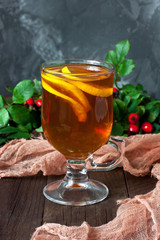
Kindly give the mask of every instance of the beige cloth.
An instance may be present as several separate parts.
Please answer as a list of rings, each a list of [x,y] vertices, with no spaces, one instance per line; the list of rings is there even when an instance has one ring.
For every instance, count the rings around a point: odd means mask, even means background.
[[[42,171],[44,175],[58,175],[66,173],[66,162],[65,157],[51,146],[46,140],[40,138],[38,139],[27,140],[23,139],[15,140],[11,141],[2,147],[0,149],[0,177],[12,177],[29,176],[37,174],[40,171]],[[125,171],[127,171],[136,176],[143,176],[147,174],[150,170],[153,164],[160,160],[160,134],[147,134],[145,135],[137,135],[124,138],[125,142],[125,147],[123,143],[119,143],[119,147],[121,154],[120,158],[121,158],[123,167]],[[105,145],[94,153],[94,160],[98,163],[102,162],[106,162],[117,156],[116,155],[115,150],[109,145]]]
[[[37,228],[32,237],[31,240],[112,240],[160,240],[160,162],[154,165],[152,170],[152,174],[159,179],[159,180],[154,190],[144,195],[140,195],[136,196],[132,199],[127,199],[118,202],[122,205],[118,208],[117,215],[113,220],[108,223],[98,227],[90,227],[85,221],[81,226],[77,227],[77,226],[68,227],[64,225],[49,223]]]
[[[137,135],[124,138],[126,144],[125,148],[120,142],[119,147],[121,151],[121,155],[122,165],[125,170],[136,176],[143,176],[149,173],[152,167],[152,175],[158,178],[158,182],[154,190],[144,195],[135,196],[133,199],[127,199],[118,202],[121,204],[117,212],[116,218],[104,225],[97,227],[91,227],[85,222],[80,226],[67,227],[59,224],[49,223],[37,228],[31,239],[32,240],[111,240],[160,240],[160,134],[147,134],[145,135]],[[20,140],[14,140],[0,148],[0,177],[21,176],[26,176],[33,175],[41,171],[45,175],[58,174],[62,174],[66,172],[66,162],[64,156],[57,151],[45,140],[41,139],[27,140],[22,139]],[[94,153],[94,160],[97,162],[106,162],[116,156],[114,150],[112,150],[110,146],[106,145]]]

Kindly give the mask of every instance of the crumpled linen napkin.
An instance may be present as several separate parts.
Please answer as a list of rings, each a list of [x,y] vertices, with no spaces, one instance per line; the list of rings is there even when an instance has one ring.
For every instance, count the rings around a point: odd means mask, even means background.
[[[97,227],[90,227],[88,223],[84,222],[80,227],[74,226],[68,227],[64,225],[49,223],[37,228],[32,237],[31,240],[69,240],[112,240],[110,239],[117,240],[160,240],[160,164],[157,163],[152,170],[152,174],[159,179],[159,180],[154,190],[144,195],[140,195],[136,196],[132,199],[126,199],[118,202],[122,205],[117,209],[117,216],[111,221],[101,226]]]
[[[45,141],[42,137],[38,139],[26,140],[25,139],[13,140],[8,143],[0,148],[0,177],[12,177],[29,176],[37,174],[39,171],[43,171],[43,175],[60,175],[66,173],[66,162],[65,157],[50,145],[46,139]],[[138,135],[127,137],[122,137],[125,141],[125,146],[123,143],[119,143],[120,157],[122,161],[122,165],[125,171],[127,171],[136,176],[143,176],[147,174],[150,170],[152,165],[160,160],[160,134],[148,134],[144,135]],[[114,149],[110,145],[106,144],[96,151],[93,155],[94,161],[98,163],[110,161],[111,159],[115,158],[117,154]]]
[[[119,146],[121,154],[122,165],[125,170],[136,176],[143,176],[149,173],[152,167],[151,174],[158,179],[155,189],[144,195],[138,195],[131,199],[126,199],[119,202],[120,206],[117,211],[117,215],[113,220],[108,223],[98,227],[90,227],[88,223],[84,222],[81,226],[76,226],[68,227],[63,225],[51,223],[47,223],[36,229],[31,239],[32,240],[104,240],[148,240],[160,240],[160,134],[148,134],[144,135],[137,135],[124,138],[125,142],[125,146],[119,142]],[[20,140],[14,140],[0,148],[0,177],[19,176],[26,176],[33,175],[41,171],[45,175],[58,174],[62,174],[66,172],[66,162],[64,156],[57,151],[45,140],[41,139],[27,140],[22,139]],[[106,145],[94,153],[94,160],[98,162],[106,162],[115,156],[115,151],[110,146]]]

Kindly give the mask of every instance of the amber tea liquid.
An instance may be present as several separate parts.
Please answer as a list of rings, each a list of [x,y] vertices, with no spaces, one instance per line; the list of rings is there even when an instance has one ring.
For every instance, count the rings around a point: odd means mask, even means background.
[[[112,93],[114,74],[109,71],[107,72],[105,67],[102,67],[85,64],[68,64],[65,66],[51,66],[42,71],[43,100],[42,109],[42,124],[45,136],[50,143],[68,159],[84,160],[91,154],[107,142],[111,132],[113,119]]]

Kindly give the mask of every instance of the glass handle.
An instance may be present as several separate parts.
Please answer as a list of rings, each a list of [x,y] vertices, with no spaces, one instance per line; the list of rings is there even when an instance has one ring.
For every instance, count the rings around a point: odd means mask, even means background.
[[[123,154],[124,150],[125,143],[124,139],[120,138],[111,137],[108,143],[110,145],[114,147],[119,154],[116,158],[109,162],[105,163],[98,163],[94,161],[93,156],[92,154],[90,157],[90,159],[88,159],[87,166],[86,166],[88,171],[109,171],[114,169],[119,166],[122,161],[121,160],[120,155]],[[119,145],[118,147],[117,143],[120,143],[118,142],[122,143],[121,148],[121,153],[119,150]]]

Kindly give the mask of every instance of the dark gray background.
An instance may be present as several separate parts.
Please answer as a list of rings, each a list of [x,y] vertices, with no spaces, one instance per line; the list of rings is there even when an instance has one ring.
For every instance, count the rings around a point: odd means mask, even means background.
[[[160,89],[160,0],[0,0],[0,93],[5,94],[5,86],[15,86],[15,84],[24,79],[40,78],[40,65],[43,61],[62,58],[84,58],[104,60],[108,50],[114,48],[116,43],[122,40],[129,39],[131,45],[131,49],[128,57],[134,59],[136,63],[136,68],[134,72],[127,77],[126,82],[141,83],[151,96],[160,98],[159,87]]]

